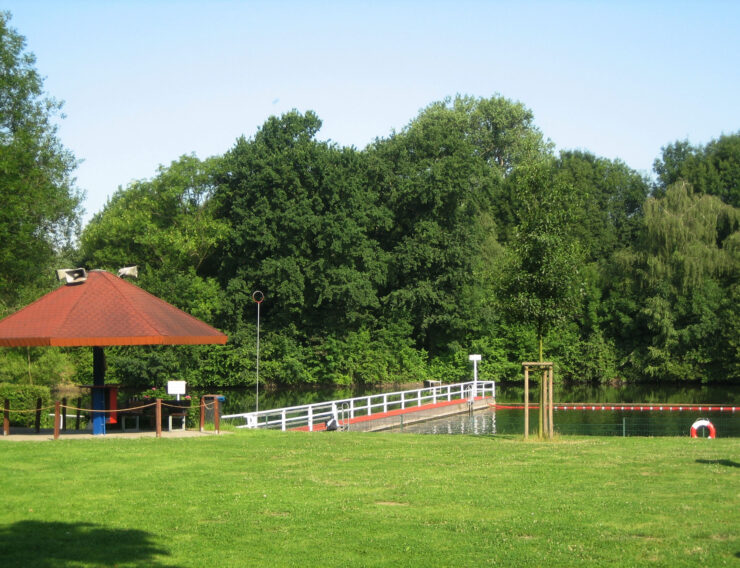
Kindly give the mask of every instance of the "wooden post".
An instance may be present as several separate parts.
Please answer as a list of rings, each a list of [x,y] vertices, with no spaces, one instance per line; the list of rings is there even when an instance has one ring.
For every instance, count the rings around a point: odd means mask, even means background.
[[[205,418],[205,401],[204,397],[201,397],[200,402],[200,430],[201,434],[204,430]]]
[[[54,425],[54,440],[59,440],[60,422],[60,401],[55,401]]]
[[[42,399],[41,398],[37,398],[36,410],[35,417],[35,432],[38,433],[40,432],[41,410],[42,403]]]
[[[542,439],[543,435],[544,423],[543,411],[544,407],[544,389],[546,388],[546,384],[544,380],[540,379],[539,397],[538,420],[538,439]]]
[[[547,437],[550,429],[550,422],[549,403],[550,397],[548,377],[549,376],[547,367],[544,367],[542,375],[542,379],[544,387],[543,392],[543,399],[544,404],[543,409],[543,422],[544,424],[543,437]]]
[[[66,431],[67,427],[67,399],[65,396],[62,400],[62,406],[61,410],[62,414],[62,423],[61,427],[63,431]]]
[[[214,397],[214,423],[215,431],[220,434],[220,421],[219,402],[218,397]]]
[[[553,362],[523,362],[525,381],[525,440],[528,436],[529,432],[529,373],[530,367],[542,373],[539,387],[538,438],[542,439],[548,436],[552,439],[554,426],[553,421]]]
[[[528,440],[529,432],[529,368],[525,364],[524,371],[525,380],[524,387],[524,438]]]
[[[9,400],[5,398],[4,402],[3,423],[3,435],[8,437],[9,433]]]
[[[75,426],[75,430],[80,430],[81,413],[82,397],[78,397],[76,407],[77,407],[76,414]]]
[[[553,419],[554,419],[553,412],[553,375],[554,373],[552,365],[549,368],[549,431],[549,438],[553,439],[554,434]]]
[[[162,434],[162,430],[161,421],[162,413],[161,415],[162,409],[161,405],[162,401],[161,398],[157,398],[155,408],[155,418],[156,438],[160,438]]]

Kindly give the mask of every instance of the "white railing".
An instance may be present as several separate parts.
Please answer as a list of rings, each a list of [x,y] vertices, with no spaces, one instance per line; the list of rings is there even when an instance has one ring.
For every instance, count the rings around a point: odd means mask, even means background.
[[[495,381],[490,381],[469,382],[432,386],[411,390],[377,394],[304,405],[227,415],[223,415],[220,419],[233,420],[243,420],[243,424],[237,424],[236,428],[279,428],[283,431],[307,426],[309,431],[313,431],[314,425],[326,422],[333,418],[338,422],[346,426],[350,420],[362,416],[368,416],[448,401],[470,399],[477,397],[495,397]]]

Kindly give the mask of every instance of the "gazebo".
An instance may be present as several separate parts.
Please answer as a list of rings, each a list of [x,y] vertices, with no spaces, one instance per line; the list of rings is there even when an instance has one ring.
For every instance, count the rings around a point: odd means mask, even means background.
[[[76,269],[58,272],[67,283],[0,321],[0,346],[9,347],[50,346],[88,346],[93,348],[93,381],[92,390],[93,434],[105,434],[105,346],[142,345],[225,344],[228,338],[225,334],[121,278],[105,271]]]

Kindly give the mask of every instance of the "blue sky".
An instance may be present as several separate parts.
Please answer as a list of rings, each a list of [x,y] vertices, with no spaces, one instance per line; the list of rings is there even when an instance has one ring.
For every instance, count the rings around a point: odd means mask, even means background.
[[[316,111],[324,125],[318,137],[359,148],[404,127],[427,104],[459,93],[483,98],[499,94],[523,103],[534,112],[535,123],[559,150],[580,148],[611,159],[619,158],[635,169],[648,174],[662,146],[682,138],[696,145],[740,130],[740,2],[624,1],[472,1],[280,2],[153,0],[3,0],[0,9],[12,12],[11,25],[24,35],[50,95],[66,103],[58,135],[82,162],[76,173],[78,186],[87,192],[85,220],[100,209],[119,186],[154,176],[158,167],[191,152],[202,158],[226,152],[240,135],[251,137],[269,116],[293,109]]]

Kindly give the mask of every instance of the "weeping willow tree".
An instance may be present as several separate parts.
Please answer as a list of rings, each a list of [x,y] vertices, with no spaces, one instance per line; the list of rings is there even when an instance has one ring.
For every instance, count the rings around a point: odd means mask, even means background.
[[[740,210],[724,203],[715,196],[694,193],[690,185],[682,181],[669,187],[663,197],[647,199],[644,210],[644,224],[640,238],[634,250],[624,254],[620,258],[622,270],[629,275],[637,308],[633,323],[634,345],[626,362],[647,377],[665,380],[732,380],[738,378],[740,319],[737,314],[738,284],[740,277]]]

